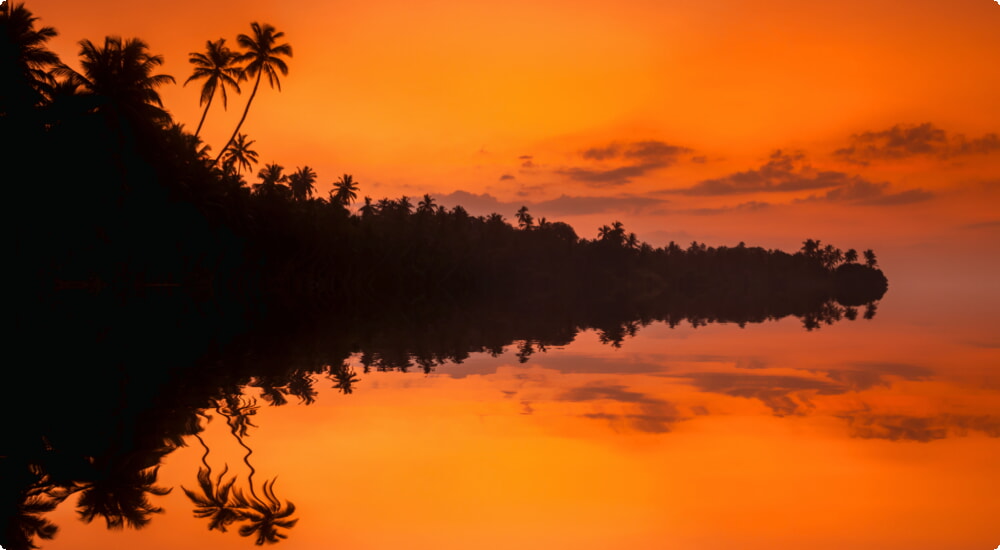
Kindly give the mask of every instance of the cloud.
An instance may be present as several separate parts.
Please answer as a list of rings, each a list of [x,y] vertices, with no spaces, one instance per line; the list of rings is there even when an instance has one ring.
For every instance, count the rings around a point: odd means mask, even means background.
[[[886,377],[890,376],[912,381],[925,380],[933,374],[930,369],[915,365],[896,363],[872,362],[856,362],[850,365],[854,368],[822,370],[828,377],[842,384],[847,388],[853,391],[863,391],[875,387],[889,387],[890,383]]]
[[[821,196],[811,196],[798,202],[828,201],[833,202],[851,202],[864,205],[885,206],[892,206],[909,204],[926,201],[934,197],[934,194],[921,188],[912,189],[896,193],[887,193],[889,186],[888,182],[874,183],[858,178],[844,186],[830,190]]]
[[[556,173],[568,177],[573,180],[585,183],[592,186],[599,187],[609,185],[617,186],[626,184],[631,182],[632,178],[639,177],[652,170],[666,166],[665,164],[652,162],[628,165],[610,169],[596,169],[575,167],[556,170]]]
[[[605,146],[591,148],[581,151],[580,156],[585,160],[601,162],[608,161],[619,161],[622,165],[611,167],[570,167],[556,170],[556,173],[595,187],[624,185],[634,178],[642,176],[651,171],[670,166],[676,163],[682,155],[693,152],[689,148],[655,140],[645,140],[626,143],[615,142]]]
[[[976,230],[985,229],[1000,229],[1000,220],[988,220],[990,221],[978,222],[964,225],[963,228],[968,229]]]
[[[802,152],[786,153],[777,149],[762,166],[756,169],[734,173],[721,178],[704,180],[688,188],[664,191],[692,196],[719,196],[763,192],[790,192],[817,189],[841,187],[857,181],[861,181],[859,177],[836,171],[818,171],[803,163],[805,157]]]
[[[648,208],[660,206],[669,203],[666,200],[648,197],[632,196],[599,197],[593,196],[574,196],[562,195],[557,198],[539,202],[534,204],[533,208],[551,215],[579,215],[623,211],[635,213]]]
[[[1000,417],[993,416],[951,415],[947,414],[934,416],[882,415],[863,412],[841,415],[837,415],[848,422],[849,429],[852,437],[867,439],[884,439],[892,441],[902,441],[927,442],[946,438],[950,435],[963,436],[974,430],[990,437],[1000,437]]]
[[[834,155],[848,162],[865,165],[873,161],[894,160],[918,156],[934,156],[942,158],[980,154],[989,154],[1000,152],[1000,136],[994,133],[986,134],[979,138],[967,139],[962,133],[949,136],[946,131],[928,122],[917,125],[898,124],[885,130],[877,131],[868,131],[850,136],[850,146],[834,151]]]
[[[771,206],[770,203],[759,201],[749,201],[732,206],[727,206],[715,208],[704,208],[688,209],[677,211],[677,213],[702,216],[707,215],[729,214],[735,212],[750,212],[762,210]]]
[[[515,176],[508,174],[504,173],[506,174],[501,175],[499,179],[500,181],[513,180],[515,179]]]
[[[805,408],[813,408],[806,394],[813,393],[820,395],[833,395],[845,393],[847,389],[844,385],[820,379],[782,375],[763,375],[739,373],[713,372],[701,372],[680,375],[676,377],[687,379],[701,391],[759,400],[777,416],[784,416],[803,413]]]
[[[632,429],[647,433],[664,433],[669,432],[673,424],[685,419],[673,403],[642,393],[628,390],[624,386],[615,384],[593,383],[568,390],[555,399],[568,402],[587,402],[609,400],[636,406],[639,411],[626,413],[614,413],[600,412],[584,414],[584,418],[607,420],[614,426],[623,424]]]

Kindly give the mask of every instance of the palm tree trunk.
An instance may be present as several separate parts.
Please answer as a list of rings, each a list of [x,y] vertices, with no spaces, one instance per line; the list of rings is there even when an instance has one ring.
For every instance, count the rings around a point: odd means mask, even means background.
[[[200,131],[207,116],[207,114],[213,99],[214,99],[214,93],[210,98],[207,104],[194,134],[195,138],[199,135]]]
[[[213,166],[218,164],[219,161],[228,147],[236,137],[247,116],[251,104],[258,89],[262,74],[262,71],[258,71],[258,75],[256,81],[241,118],[233,133],[229,139],[221,149],[219,153],[213,162]]]

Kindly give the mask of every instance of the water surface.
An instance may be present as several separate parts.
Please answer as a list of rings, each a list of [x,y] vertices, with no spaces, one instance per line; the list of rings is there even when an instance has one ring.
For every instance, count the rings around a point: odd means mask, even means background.
[[[38,541],[45,549],[175,548],[249,548],[257,536],[240,537],[238,521],[223,532],[193,514],[195,504],[182,488],[197,492],[199,469],[211,468],[211,479],[233,480],[233,490],[268,504],[295,524],[277,528],[281,548],[395,549],[402,548],[728,549],[732,548],[907,549],[994,548],[1000,541],[995,521],[1000,512],[996,489],[1000,484],[1000,337],[989,306],[970,293],[932,296],[889,291],[873,319],[844,320],[807,332],[795,317],[761,324],[652,325],[641,327],[619,347],[604,343],[598,330],[583,330],[570,343],[539,350],[531,342],[509,345],[502,354],[476,353],[460,364],[437,365],[426,375],[415,362],[410,372],[365,372],[358,353],[346,362],[358,374],[349,395],[334,387],[337,380],[314,374],[316,398],[307,405],[289,394],[286,406],[271,406],[259,387],[245,387],[235,407],[204,408],[200,433],[164,456],[155,486],[174,489],[165,496],[149,495],[150,503],[162,508],[144,528],[109,531],[100,517],[88,524],[79,521],[74,494],[47,517],[61,529],[52,541]],[[240,411],[253,424],[237,430]]]

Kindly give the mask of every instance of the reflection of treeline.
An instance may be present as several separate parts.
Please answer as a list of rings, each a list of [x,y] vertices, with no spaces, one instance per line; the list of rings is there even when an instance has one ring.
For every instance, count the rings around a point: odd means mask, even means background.
[[[370,302],[516,295],[530,288],[577,300],[596,295],[628,300],[675,296],[726,296],[737,301],[754,294],[795,302],[835,296],[855,305],[878,299],[886,286],[875,266],[873,253],[863,267],[852,250],[844,253],[811,240],[796,255],[746,246],[713,248],[697,243],[656,248],[641,242],[619,222],[602,227],[595,239],[582,239],[565,223],[534,219],[525,207],[518,211],[516,228],[500,214],[473,216],[460,206],[449,209],[436,205],[433,197],[371,200],[354,209],[359,187],[349,174],[338,179],[328,199],[313,197],[316,173],[306,165],[288,173],[275,162],[262,167],[253,182],[242,172],[257,164],[251,141],[237,131],[217,156],[169,116],[155,90],[174,79],[155,72],[162,62],[141,40],[109,37],[103,43],[81,42],[81,70],[73,70],[44,47],[52,29],[37,29],[31,12],[8,3],[4,11],[3,75],[10,88],[0,103],[0,129],[13,172],[20,177],[13,189],[18,218],[25,228],[18,236],[23,284],[41,293],[65,287],[107,288],[120,295],[154,287],[177,286],[204,298],[228,297],[292,307]],[[265,73],[274,85],[292,51],[271,26],[253,24],[253,34],[238,37],[243,52],[229,51],[222,41],[209,43],[206,54],[192,54],[196,79],[207,78],[201,100],[210,102],[216,91],[252,78],[255,83],[243,119]],[[209,91],[213,63],[224,65],[221,75]]]
[[[251,475],[233,486],[234,471],[193,472],[184,488],[195,496],[198,514],[212,508],[217,528],[234,522],[247,536],[281,537],[280,525],[292,526],[294,507],[273,497],[273,480],[257,488],[248,462],[252,439],[249,397],[266,406],[314,402],[322,385],[348,394],[357,390],[363,374],[370,371],[430,372],[440,364],[464,362],[474,354],[513,354],[512,360],[527,361],[533,354],[572,342],[581,330],[592,330],[608,345],[617,346],[652,322],[704,324],[711,321],[756,322],[768,314],[741,311],[727,300],[690,302],[598,300],[584,302],[562,301],[549,295],[470,303],[461,308],[446,302],[392,304],[385,302],[325,316],[277,313],[249,328],[238,329],[239,307],[228,311],[221,302],[208,307],[176,289],[167,287],[144,298],[122,302],[86,292],[60,294],[58,303],[44,303],[24,312],[12,341],[28,363],[5,371],[3,384],[25,398],[4,401],[3,417],[9,419],[0,442],[0,516],[9,518],[0,545],[14,549],[57,533],[45,514],[63,501],[75,507],[81,520],[103,520],[110,527],[142,528],[161,510],[156,499],[170,488],[157,483],[157,469],[165,456],[206,428],[205,413],[223,416],[244,449]],[[815,307],[790,302],[771,316],[797,315],[808,328],[860,315],[856,309],[821,300]]]

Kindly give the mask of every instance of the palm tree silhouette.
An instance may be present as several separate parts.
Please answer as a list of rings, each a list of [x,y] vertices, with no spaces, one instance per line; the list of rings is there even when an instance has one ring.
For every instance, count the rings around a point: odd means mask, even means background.
[[[34,106],[41,102],[51,91],[53,81],[49,73],[49,69],[60,64],[58,56],[46,48],[45,43],[58,34],[53,27],[35,28],[36,17],[21,4],[14,5],[8,0],[0,14],[0,78],[4,83],[4,93],[0,94],[0,113],[10,114],[17,111],[19,106]]]
[[[303,201],[311,197],[314,190],[314,184],[317,176],[315,171],[307,165],[298,169],[287,177],[288,184],[291,189],[293,199]]]
[[[275,163],[270,163],[260,170],[257,175],[261,182],[253,185],[254,193],[263,196],[270,196],[275,194],[279,183],[283,183],[287,180],[287,176],[282,173],[283,167]]]
[[[345,174],[333,184],[336,191],[333,195],[333,199],[339,202],[345,206],[349,206],[357,197],[358,185],[350,174]]]
[[[184,83],[185,85],[193,80],[205,79],[199,101],[199,105],[205,104],[204,110],[194,134],[198,136],[205,120],[209,109],[217,91],[221,94],[224,110],[227,106],[227,86],[239,93],[240,89],[238,83],[242,76],[242,70],[236,65],[237,55],[225,46],[225,39],[221,38],[216,41],[206,41],[206,49],[204,53],[196,52],[189,53],[189,62],[195,66],[193,73]]]
[[[433,198],[429,194],[425,194],[422,200],[418,202],[418,207],[417,212],[430,214],[435,211],[435,203]]]
[[[111,115],[121,117],[133,122],[150,121],[163,125],[170,123],[170,116],[163,108],[163,104],[156,88],[164,84],[174,82],[174,78],[169,75],[152,73],[164,62],[162,56],[149,54],[147,43],[137,38],[123,39],[116,36],[105,37],[103,46],[98,46],[89,40],[80,41],[80,51],[82,74],[64,65],[56,69],[56,73],[102,100],[99,109],[107,109]]]
[[[248,523],[240,527],[239,534],[245,537],[256,536],[255,544],[260,546],[266,543],[272,544],[288,537],[278,529],[290,529],[297,523],[298,519],[289,519],[295,511],[295,505],[289,501],[282,502],[276,496],[273,489],[276,478],[264,482],[262,490],[266,499],[261,499],[254,493],[252,498],[248,500],[239,492],[238,498],[248,505],[241,510]],[[253,486],[251,481],[250,489],[253,494]]]
[[[516,216],[518,220],[519,227],[525,230],[531,229],[534,223],[533,216],[528,212],[528,208],[525,206],[523,206],[517,211]]]
[[[258,163],[258,153],[254,150],[250,148],[255,142],[255,140],[248,140],[246,134],[239,134],[235,140],[231,142],[224,152],[224,159],[223,164],[231,166],[235,164],[238,175],[244,168],[248,171],[252,169],[252,165]]]
[[[163,512],[162,508],[153,505],[149,500],[147,494],[161,496],[166,495],[172,489],[155,486],[159,466],[146,467],[151,460],[137,463],[127,456],[124,461],[114,460],[93,480],[84,488],[77,504],[77,511],[84,523],[89,523],[98,516],[103,517],[109,529],[120,529],[126,527],[137,529],[144,527],[151,521],[150,515]],[[167,452],[154,453],[157,462],[162,455]]]
[[[288,67],[282,56],[292,57],[292,47],[287,44],[277,44],[278,40],[284,36],[284,32],[279,32],[271,25],[254,22],[250,25],[254,35],[239,34],[236,41],[247,51],[237,56],[238,61],[247,63],[241,72],[244,78],[257,77],[241,118],[232,135],[223,148],[223,152],[237,135],[247,116],[251,104],[258,90],[263,75],[267,75],[269,84],[280,91],[281,87],[278,74],[287,75]],[[222,155],[221,151],[219,156],[214,160],[213,164],[217,164]]]
[[[236,493],[232,490],[236,479],[235,475],[226,481],[225,476],[228,471],[227,465],[222,472],[213,480],[210,469],[200,468],[197,477],[201,493],[197,493],[182,486],[182,490],[195,505],[194,514],[196,518],[210,518],[208,530],[219,530],[225,533],[229,525],[246,517],[241,510],[243,502],[236,498]]]

